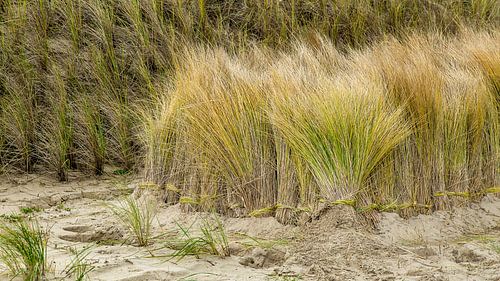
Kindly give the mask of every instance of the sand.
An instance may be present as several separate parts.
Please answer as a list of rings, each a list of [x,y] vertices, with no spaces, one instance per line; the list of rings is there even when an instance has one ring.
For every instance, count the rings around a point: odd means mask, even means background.
[[[163,245],[161,237],[148,247],[136,247],[127,242],[128,233],[111,213],[107,205],[115,203],[120,196],[131,193],[139,180],[119,176],[115,177],[91,178],[73,175],[68,183],[60,183],[46,176],[36,175],[0,176],[0,215],[20,213],[20,207],[36,207],[41,209],[33,214],[42,226],[50,231],[49,250],[50,272],[47,280],[74,280],[63,276],[62,271],[71,259],[70,248],[92,247],[86,261],[96,268],[89,273],[89,280],[298,280],[500,280],[500,198],[493,196],[484,197],[481,201],[465,207],[404,219],[393,213],[382,213],[378,229],[370,231],[360,226],[349,207],[341,206],[333,208],[317,219],[300,226],[283,226],[273,218],[222,218],[229,237],[232,256],[224,258],[212,256],[190,257],[177,261],[156,256],[170,254],[172,250],[155,250]],[[182,212],[179,205],[161,206],[155,225],[154,235],[173,233],[176,229],[176,223],[187,225],[196,224],[204,214]],[[0,280],[10,280],[4,267],[0,262]],[[257,239],[261,243],[253,243],[247,236]]]

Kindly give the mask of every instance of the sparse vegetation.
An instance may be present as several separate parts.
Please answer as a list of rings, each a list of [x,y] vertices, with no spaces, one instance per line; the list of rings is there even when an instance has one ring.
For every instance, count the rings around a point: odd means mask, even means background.
[[[48,269],[47,254],[47,249],[48,235],[37,223],[23,220],[18,221],[6,224],[0,224],[0,261],[7,266],[12,276],[19,276],[28,281],[34,281],[43,280]]]
[[[193,225],[187,227],[177,224],[179,229],[178,237],[171,239],[167,239],[165,247],[174,249],[175,252],[166,256],[170,259],[176,259],[178,262],[188,256],[194,256],[198,258],[204,254],[214,255],[222,257],[230,256],[228,240],[227,234],[221,220],[215,215],[209,217],[203,218],[202,223],[199,229],[193,229]]]
[[[63,202],[61,202],[56,206],[56,210],[61,211],[71,211],[71,208],[65,206]]]
[[[23,218],[23,216],[19,214],[2,214],[0,217],[1,218],[7,222],[12,223],[18,222],[22,220]]]
[[[460,244],[469,243],[473,243],[481,245],[488,249],[489,249],[496,253],[500,255],[500,241],[498,237],[499,236],[494,235],[478,234],[469,234],[458,238],[453,242]]]
[[[2,214],[1,213],[0,218],[9,223],[14,223],[23,221],[24,219],[33,217],[35,214],[42,211],[42,209],[38,207],[34,206],[35,207],[20,207],[19,209],[20,213]]]
[[[289,241],[282,239],[275,240],[273,239],[265,239],[257,237],[254,237],[244,233],[237,233],[235,234],[239,237],[244,239],[238,242],[247,248],[255,248],[270,249],[276,246],[280,246],[287,245]]]
[[[500,255],[500,243],[498,242],[493,242],[490,244],[490,248],[495,252]]]
[[[157,214],[157,208],[155,199],[151,200],[146,197],[136,199],[131,196],[127,196],[118,203],[114,205],[109,205],[110,209],[117,218],[128,230],[131,237],[138,246],[147,246],[151,241],[153,222]]]
[[[74,248],[70,248],[70,252],[71,252],[73,256],[70,263],[66,267],[63,271],[66,275],[66,278],[71,277],[76,281],[81,281],[90,280],[88,274],[96,268],[86,260],[89,254],[92,247],[86,247],[79,250]]]
[[[277,276],[270,276],[268,280],[271,281],[298,281],[303,279],[299,276],[295,276],[291,275],[290,276],[284,275],[286,276],[275,275]]]
[[[20,210],[22,214],[29,215],[34,213],[42,211],[41,210],[41,208],[34,206],[36,207],[21,207]]]

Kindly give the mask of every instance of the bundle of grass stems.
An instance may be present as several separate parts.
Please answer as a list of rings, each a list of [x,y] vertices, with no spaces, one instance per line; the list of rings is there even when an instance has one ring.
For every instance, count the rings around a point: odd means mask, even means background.
[[[102,175],[107,166],[142,175],[145,183],[141,188],[154,189],[157,197],[171,204],[180,203],[188,210],[212,210],[234,216],[255,216],[274,215],[282,222],[293,223],[325,206],[345,203],[370,218],[375,211],[396,211],[408,216],[463,204],[500,191],[500,3],[493,0],[455,1],[319,1],[297,0],[293,1],[67,0],[0,0],[0,172],[52,172],[59,180],[67,180],[69,171],[76,170],[89,174]]]
[[[500,55],[499,33],[482,33],[451,40],[433,36],[411,36],[403,41],[391,39],[364,50],[341,54],[325,38],[317,37],[295,43],[291,51],[277,54],[259,48],[243,55],[231,55],[221,50],[203,49],[185,51],[172,88],[167,94],[171,99],[161,110],[177,117],[164,122],[159,134],[169,134],[169,148],[156,150],[155,157],[161,155],[170,170],[163,174],[169,185],[177,187],[178,197],[170,197],[171,202],[178,200],[200,210],[208,210],[212,208],[235,215],[275,215],[283,222],[297,221],[301,213],[313,212],[325,204],[346,204],[367,215],[373,211],[398,211],[406,215],[441,209],[480,198],[485,194],[498,192],[500,149],[498,87]],[[146,170],[155,171],[158,165],[146,165]],[[474,43],[478,41],[482,42],[479,48]]]

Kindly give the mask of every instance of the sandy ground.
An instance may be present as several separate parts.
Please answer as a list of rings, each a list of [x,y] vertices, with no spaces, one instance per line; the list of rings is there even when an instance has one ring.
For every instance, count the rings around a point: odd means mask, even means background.
[[[59,183],[45,176],[0,176],[0,215],[19,214],[22,207],[37,207],[41,210],[34,213],[41,225],[50,230],[49,257],[51,267],[50,280],[65,280],[61,272],[71,260],[70,247],[80,248],[92,245],[87,261],[96,268],[88,276],[92,280],[253,280],[500,280],[500,198],[491,196],[484,198],[481,202],[462,208],[404,219],[393,213],[382,213],[378,231],[368,231],[358,225],[349,207],[336,207],[317,219],[301,226],[283,226],[273,218],[223,218],[230,242],[232,256],[225,258],[206,256],[200,258],[190,257],[177,262],[151,256],[160,254],[155,251],[162,243],[160,238],[151,246],[140,248],[123,242],[127,236],[125,231],[105,205],[115,202],[120,195],[130,193],[135,181],[124,178],[85,179],[74,176],[69,183]],[[181,212],[179,205],[162,207],[155,223],[154,235],[171,232],[176,229],[176,224],[189,225],[200,220],[200,214]],[[4,268],[0,263],[0,280],[9,280]],[[256,239],[260,243],[254,243],[241,233]],[[253,246],[242,246],[251,241]]]

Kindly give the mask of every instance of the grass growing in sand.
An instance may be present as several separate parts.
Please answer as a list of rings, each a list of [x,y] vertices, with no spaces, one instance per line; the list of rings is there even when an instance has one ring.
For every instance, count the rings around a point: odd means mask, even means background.
[[[41,210],[41,208],[37,207],[21,207],[20,210],[21,213],[27,215],[34,214],[32,213],[40,212]]]
[[[136,242],[138,246],[145,246],[149,245],[152,233],[153,222],[157,214],[157,209],[156,202],[146,197],[138,198],[137,199],[132,196],[127,196],[116,204],[109,205],[109,208],[116,217],[127,229],[132,239]]]
[[[456,194],[467,193],[467,200],[474,200],[489,192],[498,180],[499,130],[498,108],[496,102],[497,93],[482,63],[478,62],[471,43],[475,35],[482,39],[483,45],[495,49],[498,32],[477,35],[465,34],[460,38],[448,39],[433,35],[413,35],[402,41],[390,39],[363,51],[341,53],[324,38],[316,37],[313,42],[299,41],[286,53],[276,54],[268,50],[257,48],[249,53],[235,55],[219,50],[201,49],[196,52],[186,51],[170,95],[179,102],[175,135],[179,136],[172,145],[169,170],[159,169],[158,173],[169,179],[163,186],[174,186],[178,197],[168,197],[169,203],[175,203],[180,198],[192,198],[196,209],[217,211],[237,215],[262,213],[279,215],[288,210],[288,218],[282,216],[282,221],[293,223],[301,213],[314,211],[320,202],[351,205],[366,214],[373,210],[391,210],[410,214],[445,208],[461,201]],[[499,63],[492,51],[490,65]],[[210,204],[201,204],[205,198],[212,198]],[[170,108],[165,104],[160,113]]]
[[[4,214],[0,215],[0,218],[6,221],[7,222],[12,223],[20,221],[25,217],[23,215],[12,213],[14,214]]]
[[[73,255],[71,262],[67,265],[63,271],[66,275],[66,277],[73,277],[75,281],[79,281],[90,280],[88,275],[96,268],[92,265],[86,260],[90,253],[91,247],[87,247],[80,250],[74,248],[70,248],[70,251]]]
[[[298,281],[303,279],[301,277],[293,276],[272,276],[267,279],[267,280],[272,281]]]
[[[496,192],[492,187],[499,185],[500,123],[499,0],[457,1],[367,1],[261,1],[77,0],[31,1],[0,1],[0,171],[50,172],[63,182],[74,169],[92,175],[102,175],[109,164],[119,173],[142,174],[147,182],[156,185],[169,204],[181,203],[185,210],[214,211],[233,216],[255,214],[274,215],[283,223],[297,223],[318,210],[323,203],[349,204],[367,216],[375,210],[392,210],[408,215],[442,209]],[[149,227],[130,221],[143,219],[136,209],[127,219],[138,244],[148,244],[141,235]]]
[[[34,281],[43,280],[47,270],[47,249],[48,235],[37,223],[23,220],[0,225],[0,261],[7,266],[9,271],[12,276],[19,276],[28,281]]]
[[[500,255],[500,243],[498,242],[493,242],[492,244],[491,242],[490,248],[494,251],[499,255]]]
[[[242,239],[243,240],[237,243],[242,244],[245,248],[249,249],[258,248],[267,249],[271,249],[275,247],[276,246],[282,246],[286,245],[290,242],[289,241],[284,239],[265,239],[257,237],[254,237],[244,233],[236,233],[237,237]]]
[[[178,237],[173,239],[168,239],[166,242],[166,247],[176,250],[173,253],[168,255],[168,259],[176,259],[178,262],[188,256],[194,256],[197,258],[205,254],[223,257],[230,256],[228,240],[227,234],[221,220],[215,215],[209,217],[203,218],[199,229],[192,229],[192,225],[187,227],[177,224],[179,231]]]

